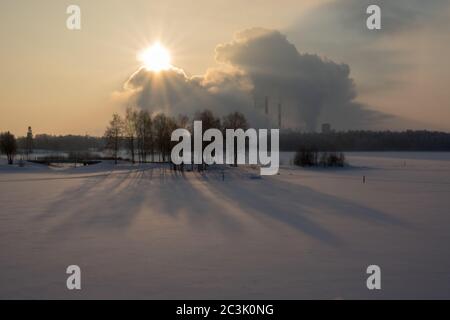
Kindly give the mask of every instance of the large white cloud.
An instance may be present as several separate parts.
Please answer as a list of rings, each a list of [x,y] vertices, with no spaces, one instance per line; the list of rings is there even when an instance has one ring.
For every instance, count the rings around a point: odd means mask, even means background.
[[[338,64],[330,60],[322,58],[315,54],[302,54],[278,31],[259,28],[253,28],[237,33],[233,41],[216,46],[216,59],[220,66],[206,70],[204,75],[192,77],[187,76],[182,70],[175,68],[157,73],[141,68],[130,77],[124,86],[123,93],[127,98],[128,102],[153,112],[162,111],[172,115],[183,114],[191,115],[196,111],[208,108],[220,116],[236,110],[243,112],[254,126],[266,125],[268,122],[263,111],[264,99],[268,95],[270,103],[270,121],[275,124],[277,104],[282,103],[284,126],[316,130],[319,121],[332,122],[335,127],[343,129],[364,127],[384,117],[379,113],[370,111],[354,101],[356,94],[353,81],[350,77],[350,67],[345,64]]]

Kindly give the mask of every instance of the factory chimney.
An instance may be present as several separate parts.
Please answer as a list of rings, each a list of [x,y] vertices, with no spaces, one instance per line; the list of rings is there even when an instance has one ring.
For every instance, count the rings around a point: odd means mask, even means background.
[[[278,104],[278,126],[280,130],[282,127],[282,105],[280,101]]]
[[[269,113],[269,98],[267,95],[265,98],[265,113],[267,117]]]

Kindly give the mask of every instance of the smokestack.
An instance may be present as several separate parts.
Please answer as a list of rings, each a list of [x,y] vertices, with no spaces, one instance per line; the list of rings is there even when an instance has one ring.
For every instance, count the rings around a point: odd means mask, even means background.
[[[265,98],[265,114],[268,115],[269,113],[269,98],[267,95]]]
[[[281,102],[279,102],[278,107],[278,124],[280,130],[282,126],[282,107]]]

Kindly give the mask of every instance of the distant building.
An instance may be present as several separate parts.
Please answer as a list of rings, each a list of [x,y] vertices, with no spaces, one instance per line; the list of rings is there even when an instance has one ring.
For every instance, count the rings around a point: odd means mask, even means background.
[[[324,133],[330,133],[331,131],[331,124],[327,123],[323,123],[321,128],[321,132]]]

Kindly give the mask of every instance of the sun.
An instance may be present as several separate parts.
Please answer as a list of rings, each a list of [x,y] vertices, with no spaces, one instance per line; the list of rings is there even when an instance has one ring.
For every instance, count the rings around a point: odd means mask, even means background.
[[[150,47],[142,51],[138,56],[139,61],[141,61],[146,69],[157,72],[164,70],[167,70],[171,68],[171,59],[169,51],[158,42]]]

